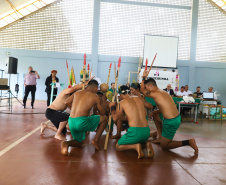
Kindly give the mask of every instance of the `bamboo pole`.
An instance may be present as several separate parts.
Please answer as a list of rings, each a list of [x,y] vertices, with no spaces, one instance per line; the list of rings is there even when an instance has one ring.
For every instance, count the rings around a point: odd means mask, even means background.
[[[118,78],[120,67],[121,62],[121,58],[120,56],[118,63],[118,67],[115,80],[115,84],[114,95],[112,99],[112,103],[113,101],[114,103],[117,95],[117,88]],[[107,150],[108,143],[110,130],[111,120],[111,110],[109,114],[108,125],[108,132],[107,132],[105,141],[104,150]]]

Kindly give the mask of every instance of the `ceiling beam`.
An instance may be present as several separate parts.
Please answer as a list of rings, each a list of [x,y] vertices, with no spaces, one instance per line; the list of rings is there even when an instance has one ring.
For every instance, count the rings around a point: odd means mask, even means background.
[[[15,13],[18,17],[20,20],[20,16],[19,18],[18,13],[22,16],[24,16],[19,12],[17,10],[12,4],[9,0],[6,0],[14,11]]]

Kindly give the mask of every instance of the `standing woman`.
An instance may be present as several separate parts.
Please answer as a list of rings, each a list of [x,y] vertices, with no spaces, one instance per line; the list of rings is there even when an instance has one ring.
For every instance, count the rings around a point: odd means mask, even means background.
[[[46,87],[45,91],[47,94],[47,106],[51,105],[50,104],[51,92],[51,87],[53,87],[49,84],[59,82],[59,80],[56,76],[57,72],[57,70],[52,70],[51,73],[51,75],[47,77],[45,83]],[[53,94],[56,95],[57,93],[57,89],[58,88],[54,87],[54,91]],[[53,96],[53,101],[55,100],[56,96]]]

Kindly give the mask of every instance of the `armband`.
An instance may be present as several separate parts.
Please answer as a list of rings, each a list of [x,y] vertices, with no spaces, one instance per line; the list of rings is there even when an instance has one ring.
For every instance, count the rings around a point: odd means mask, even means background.
[[[112,106],[111,109],[111,111],[116,111],[116,106]]]

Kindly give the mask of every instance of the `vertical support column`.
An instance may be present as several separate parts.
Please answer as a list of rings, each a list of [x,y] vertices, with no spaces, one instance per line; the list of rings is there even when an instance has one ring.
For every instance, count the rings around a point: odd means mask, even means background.
[[[195,90],[195,78],[196,60],[196,54],[197,36],[198,18],[198,12],[199,4],[199,0],[193,0],[192,10],[192,14],[191,31],[191,35],[190,52],[189,70],[189,79],[188,81],[189,89]]]
[[[98,54],[99,38],[99,30],[100,14],[100,8],[101,0],[94,0],[94,4],[93,19],[93,24],[92,41],[92,47],[91,62],[92,72],[94,76],[98,76],[98,58],[99,60]]]

